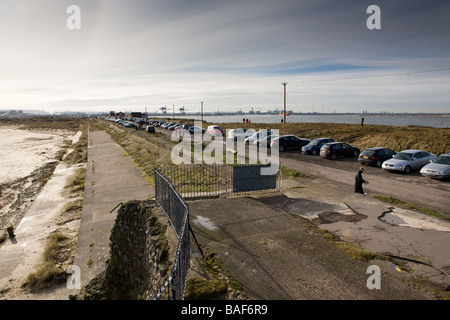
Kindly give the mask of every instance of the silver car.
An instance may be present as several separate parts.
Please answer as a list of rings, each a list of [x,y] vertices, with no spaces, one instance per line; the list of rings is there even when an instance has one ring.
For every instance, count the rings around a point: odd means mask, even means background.
[[[421,174],[432,179],[440,179],[438,180],[450,179],[450,152],[448,153],[439,155],[435,160],[433,160],[428,164],[423,167],[420,171]]]
[[[425,151],[419,150],[403,150],[395,155],[392,159],[387,160],[382,164],[382,168],[389,171],[400,171],[405,173],[409,173],[413,170],[418,170],[428,163],[436,158],[436,155]]]

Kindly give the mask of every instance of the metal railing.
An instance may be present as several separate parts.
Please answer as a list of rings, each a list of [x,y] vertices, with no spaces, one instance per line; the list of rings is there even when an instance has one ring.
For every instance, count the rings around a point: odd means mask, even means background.
[[[280,175],[264,176],[259,173],[259,169],[265,166],[234,166],[217,164],[209,165],[185,165],[160,169],[154,168],[155,180],[155,200],[168,218],[178,239],[178,243],[170,274],[156,294],[154,299],[167,299],[180,300],[184,299],[186,284],[190,263],[190,232],[193,237],[202,256],[202,251],[189,224],[189,207],[184,198],[206,197],[220,195],[226,195],[238,193],[257,192],[264,192],[268,190],[277,190],[280,185]]]
[[[181,196],[174,187],[170,180],[166,177],[157,169],[155,169],[155,200],[168,217],[178,239],[178,243],[170,274],[164,284],[156,294],[154,299],[167,299],[180,300],[184,299],[187,278],[190,264],[189,227],[189,207]]]
[[[281,185],[281,176],[278,171],[277,175],[267,176],[258,176],[257,172],[264,165],[237,165],[215,164],[191,164],[189,165],[182,165],[170,167],[160,168],[159,171],[169,178],[175,188],[184,199],[203,198],[219,196],[229,196],[233,194],[264,192],[271,190],[279,190]]]

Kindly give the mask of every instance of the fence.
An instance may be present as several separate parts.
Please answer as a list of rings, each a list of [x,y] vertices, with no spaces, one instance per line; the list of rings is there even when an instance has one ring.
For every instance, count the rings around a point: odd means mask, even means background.
[[[178,239],[178,243],[170,275],[163,286],[156,295],[155,299],[165,299],[182,300],[185,294],[186,284],[189,269],[190,259],[189,234],[189,207],[174,187],[168,178],[165,177],[159,170],[155,168],[155,200],[168,217]]]
[[[281,185],[281,174],[265,175],[261,175],[261,168],[268,167],[268,165],[249,165],[203,164],[193,164],[191,165],[183,165],[161,168],[160,170],[165,176],[169,177],[174,186],[181,196],[186,199],[219,196],[221,195],[228,196],[232,194],[261,192],[271,190],[279,190]]]
[[[190,261],[189,231],[190,231],[201,253],[203,254],[189,225],[189,207],[183,198],[201,197],[246,192],[255,192],[279,189],[281,174],[261,175],[261,168],[268,167],[264,165],[241,166],[219,165],[202,165],[185,165],[161,169],[154,168],[155,178],[155,200],[168,217],[178,239],[178,244],[170,275],[154,298],[180,300],[184,298]]]

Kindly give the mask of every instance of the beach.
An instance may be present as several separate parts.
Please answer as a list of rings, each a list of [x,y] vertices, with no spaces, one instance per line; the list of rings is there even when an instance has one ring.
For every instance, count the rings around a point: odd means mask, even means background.
[[[12,224],[13,225],[20,221],[20,212],[23,212],[39,191],[41,186],[39,181],[52,174],[57,162],[61,150],[66,144],[70,145],[80,135],[74,135],[74,132],[60,130],[24,129],[19,126],[0,126],[0,148],[3,152],[0,153],[0,226],[1,230]]]

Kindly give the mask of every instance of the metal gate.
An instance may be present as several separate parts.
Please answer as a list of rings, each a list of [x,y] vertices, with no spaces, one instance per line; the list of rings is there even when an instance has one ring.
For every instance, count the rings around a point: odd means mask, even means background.
[[[169,167],[161,168],[160,172],[170,179],[172,184],[184,199],[204,198],[218,196],[227,196],[239,193],[249,193],[262,192],[270,190],[280,190],[281,176],[280,171],[271,175],[260,174],[263,168],[268,168],[268,165],[236,165],[214,164],[210,165],[204,164],[198,164],[196,165],[182,165],[174,167]]]
[[[277,188],[277,174],[269,175],[261,175],[262,168],[267,168],[267,165],[254,165],[248,166],[233,166],[233,193],[242,192],[262,190],[275,189]]]

